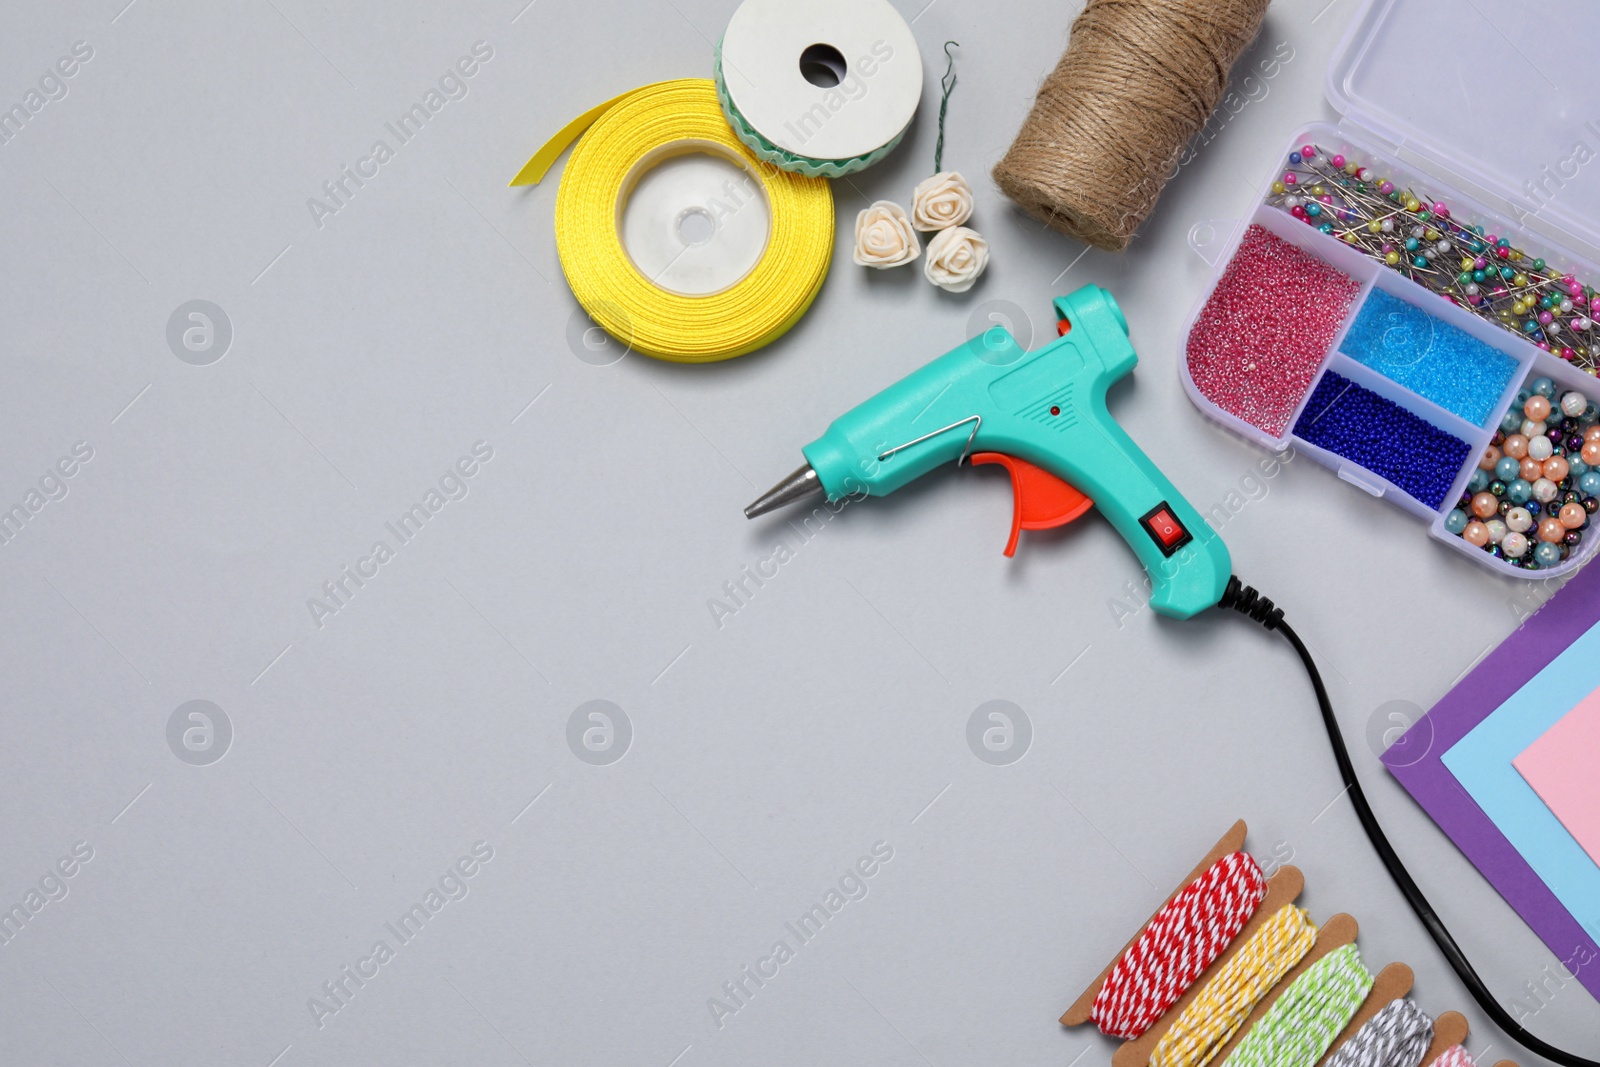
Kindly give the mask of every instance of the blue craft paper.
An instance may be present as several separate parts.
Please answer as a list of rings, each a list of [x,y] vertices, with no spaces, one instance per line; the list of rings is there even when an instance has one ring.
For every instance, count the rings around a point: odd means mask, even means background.
[[[1512,760],[1600,686],[1600,627],[1595,625],[1443,755],[1442,760],[1462,786],[1574,918],[1590,930],[1600,930],[1600,869],[1515,769]]]

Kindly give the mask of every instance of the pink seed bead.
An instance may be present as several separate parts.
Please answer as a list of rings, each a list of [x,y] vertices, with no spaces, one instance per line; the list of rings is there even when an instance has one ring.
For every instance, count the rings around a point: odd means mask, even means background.
[[[1310,145],[1306,145],[1301,147],[1301,154],[1303,158],[1308,159],[1314,158],[1316,154],[1315,146]]]
[[[1359,289],[1359,284],[1307,252],[1257,226],[1250,226],[1237,252],[1203,308],[1187,343],[1187,365],[1195,387],[1219,407],[1274,437],[1287,430],[1292,415],[1306,395]]]
[[[1498,236],[1492,233],[1485,236],[1484,239],[1488,244],[1493,245],[1498,241]]]
[[[1346,161],[1345,157],[1341,154],[1336,154],[1330,158],[1331,165],[1336,168],[1343,168]]]
[[[1542,325],[1549,325],[1553,320],[1553,315],[1548,311],[1544,311],[1539,314],[1538,319]]]
[[[1379,189],[1380,193],[1386,196],[1393,192],[1395,187],[1391,181],[1385,181],[1380,184]]]
[[[1590,307],[1592,312],[1600,313],[1600,295],[1596,295],[1590,299]]]
[[[1450,217],[1449,207],[1442,202],[1435,202],[1432,206],[1432,213],[1442,219],[1446,219]]]
[[[1496,256],[1501,259],[1509,259],[1510,249],[1506,247],[1500,247],[1496,249]]]
[[[1560,354],[1563,359],[1569,361],[1569,362],[1575,359],[1576,355],[1575,350],[1570,347],[1563,347]]]
[[[1486,258],[1479,256],[1473,262],[1474,269],[1483,270],[1487,268],[1488,262]]]
[[[1297,184],[1297,176],[1292,172],[1286,172],[1282,180],[1286,186],[1293,186]]]
[[[1331,194],[1324,194],[1317,198],[1322,204],[1333,204],[1333,199]]]

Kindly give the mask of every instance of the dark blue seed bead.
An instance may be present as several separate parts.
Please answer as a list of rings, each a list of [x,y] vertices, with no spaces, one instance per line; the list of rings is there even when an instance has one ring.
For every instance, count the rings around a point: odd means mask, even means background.
[[[1296,425],[1296,433],[1307,441],[1357,463],[1384,478],[1431,508],[1441,505],[1450,485],[1467,461],[1470,446],[1392,402],[1333,372],[1326,372],[1314,391]],[[1470,495],[1463,500],[1463,508],[1470,504]]]

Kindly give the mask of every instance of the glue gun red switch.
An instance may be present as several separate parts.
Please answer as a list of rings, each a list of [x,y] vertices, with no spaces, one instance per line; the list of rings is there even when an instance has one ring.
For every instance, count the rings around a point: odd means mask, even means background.
[[[1021,530],[1062,526],[1096,505],[1133,549],[1153,580],[1152,606],[1163,615],[1186,619],[1220,602],[1231,572],[1229,553],[1220,538],[1107,413],[1108,386],[1132,370],[1137,361],[1124,316],[1110,292],[1091,284],[1055,301],[1060,337],[1029,353],[999,326],[943,355],[838,418],[822,437],[803,448],[807,463],[745,509],[750,518],[822,492],[831,501],[847,495],[884,496],[948,461],[1000,464],[1010,473],[1014,492],[1012,527],[1005,554],[1013,555]]]

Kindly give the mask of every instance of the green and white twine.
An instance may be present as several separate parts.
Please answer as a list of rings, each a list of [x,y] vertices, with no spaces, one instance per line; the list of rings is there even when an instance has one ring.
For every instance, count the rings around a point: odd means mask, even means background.
[[[719,38],[714,50],[714,79],[717,96],[725,117],[736,136],[757,157],[782,169],[812,177],[838,178],[864,169],[882,160],[899,144],[905,133],[904,128],[884,145],[865,154],[845,159],[820,159],[793,153],[774,145],[753,128],[739,111],[728,92],[723,69],[722,42]]]
[[[1277,1000],[1229,1056],[1223,1067],[1314,1067],[1342,1030],[1347,1026],[1374,985],[1374,978],[1363,964],[1355,944],[1348,944],[1328,954],[1303,972]]]

